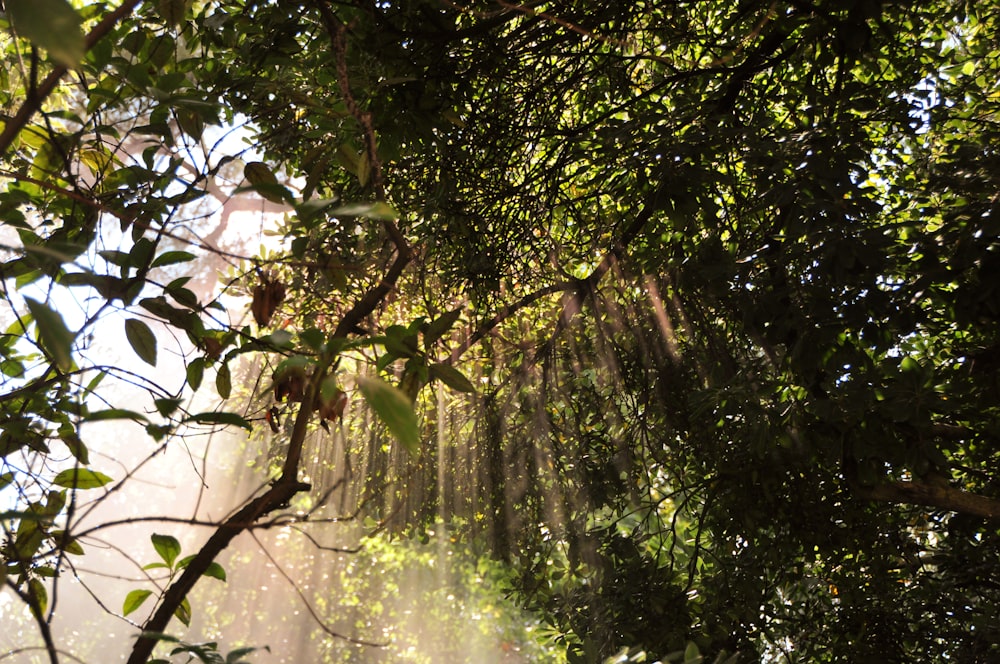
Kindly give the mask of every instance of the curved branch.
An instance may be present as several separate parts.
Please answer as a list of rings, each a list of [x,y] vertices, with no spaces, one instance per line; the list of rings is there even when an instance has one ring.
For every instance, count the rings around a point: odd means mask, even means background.
[[[867,486],[854,483],[852,487],[859,497],[873,501],[921,505],[937,509],[975,516],[994,521],[1000,521],[1000,500],[969,492],[946,485],[937,485],[924,482],[899,481]]]
[[[143,634],[137,639],[127,663],[132,664],[145,664],[158,641],[147,633],[164,633],[176,609],[215,559],[235,537],[246,530],[248,526],[273,511],[284,507],[297,493],[311,489],[310,485],[293,480],[280,479],[264,494],[250,502],[220,525],[177,580],[167,589],[157,610],[143,626]]]

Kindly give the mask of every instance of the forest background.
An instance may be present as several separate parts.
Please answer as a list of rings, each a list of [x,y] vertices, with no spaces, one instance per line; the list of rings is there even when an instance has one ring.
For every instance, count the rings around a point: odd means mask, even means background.
[[[994,662],[1000,655],[1000,433],[999,4],[990,2],[824,0],[620,2],[174,0],[74,3],[63,0],[5,0],[0,20],[0,208],[4,307],[0,340],[1,660],[36,661],[435,661]]]

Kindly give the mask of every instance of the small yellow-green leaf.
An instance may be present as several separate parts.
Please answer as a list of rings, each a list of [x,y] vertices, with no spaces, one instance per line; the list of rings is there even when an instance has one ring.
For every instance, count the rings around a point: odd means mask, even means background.
[[[113,481],[112,478],[102,473],[85,468],[72,468],[59,473],[53,478],[52,483],[58,486],[83,490],[101,487]]]
[[[419,423],[410,401],[405,394],[398,389],[379,379],[365,376],[356,376],[355,381],[363,396],[378,417],[385,423],[389,430],[410,454],[415,454],[419,445]]]
[[[227,580],[226,572],[222,566],[218,563],[212,562],[203,574],[203,576],[206,576],[220,580],[224,582]]]
[[[62,318],[58,313],[46,305],[30,298],[24,299],[32,316],[36,322],[42,346],[60,370],[69,371],[72,367],[72,346],[75,336],[70,332]]]
[[[85,38],[81,27],[82,19],[67,0],[6,0],[6,8],[8,17],[18,35],[27,39],[37,46],[46,50],[54,61],[67,67],[74,67],[80,64],[86,52]]]
[[[189,627],[192,615],[191,608],[189,601],[185,598],[174,612],[174,616],[178,618],[185,626]]]
[[[152,534],[151,540],[155,550],[161,558],[168,566],[172,566],[181,550],[178,540],[172,536],[168,535]]]
[[[140,320],[136,319],[127,319],[125,322],[125,330],[127,339],[135,352],[143,361],[155,367],[157,359],[157,342],[154,334],[147,324]]]
[[[126,616],[138,609],[143,603],[152,593],[152,591],[147,589],[138,589],[129,592],[124,600],[122,610],[123,615]]]

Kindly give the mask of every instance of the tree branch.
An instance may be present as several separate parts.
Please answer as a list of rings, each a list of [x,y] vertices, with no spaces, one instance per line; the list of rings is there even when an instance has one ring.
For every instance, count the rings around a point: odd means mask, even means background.
[[[67,67],[60,65],[55,67],[37,87],[34,94],[29,96],[10,120],[5,123],[3,130],[0,134],[0,156],[4,156],[17,136],[23,129],[53,91],[68,71]],[[112,30],[117,23],[132,12],[141,0],[125,0],[121,6],[104,17],[91,31],[85,38],[85,46],[88,51]]]
[[[981,517],[989,520],[1000,521],[1000,500],[965,491],[946,485],[939,486],[923,482],[899,481],[867,486],[852,482],[852,489],[862,498],[874,501],[921,505],[938,509]]]
[[[164,632],[176,609],[215,559],[235,537],[247,529],[248,524],[252,524],[267,514],[286,505],[297,493],[311,489],[310,485],[282,476],[267,492],[252,501],[223,522],[198,553],[175,583],[167,589],[157,610],[143,626],[143,634],[137,639],[127,664],[145,664],[158,642],[157,638],[145,634]]]

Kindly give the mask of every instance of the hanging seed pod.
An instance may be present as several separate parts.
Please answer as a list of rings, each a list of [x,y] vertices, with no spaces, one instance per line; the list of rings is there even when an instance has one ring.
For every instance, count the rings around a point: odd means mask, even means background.
[[[254,288],[251,310],[257,324],[262,327],[267,326],[276,310],[285,299],[285,288],[283,284],[266,276],[262,275],[260,284]]]

